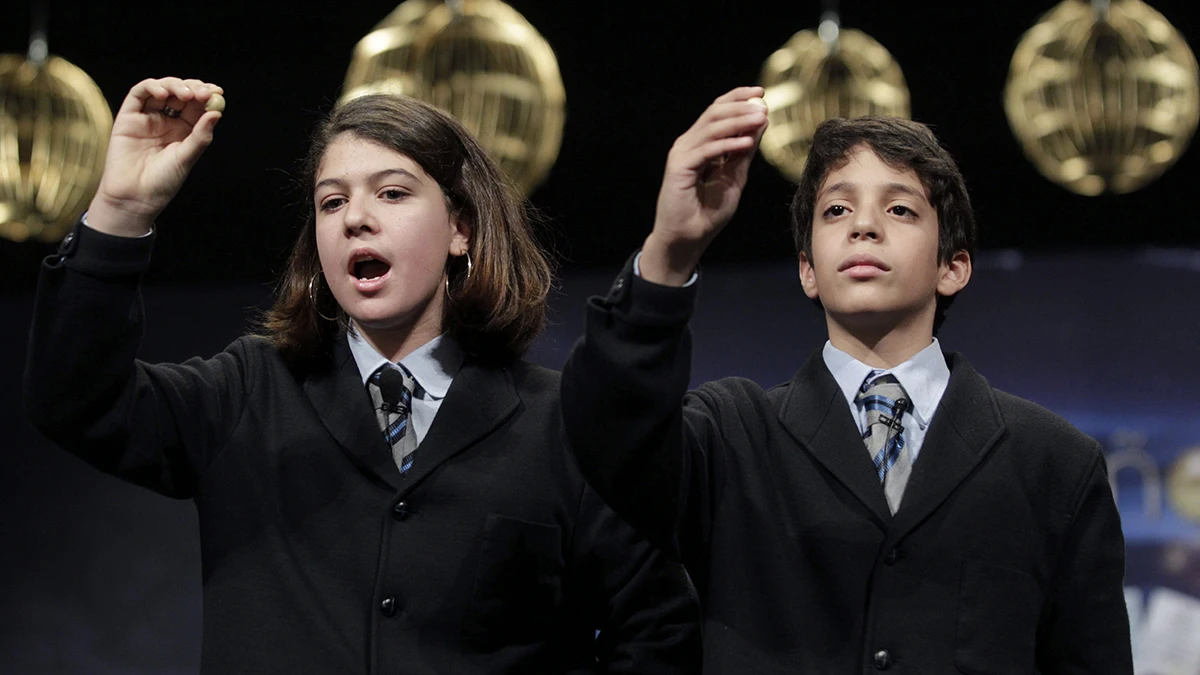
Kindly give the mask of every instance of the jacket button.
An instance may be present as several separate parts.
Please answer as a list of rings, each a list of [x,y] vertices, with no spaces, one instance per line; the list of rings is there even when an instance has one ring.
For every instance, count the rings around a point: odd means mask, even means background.
[[[898,560],[900,556],[898,549],[894,548],[889,550],[884,559],[885,564],[889,566],[894,565]]]
[[[380,606],[381,612],[385,617],[392,617],[396,612],[396,602],[394,597],[390,596],[383,599]]]
[[[402,521],[407,519],[411,513],[409,506],[406,501],[400,501],[393,506],[393,518],[398,521]]]
[[[888,650],[883,649],[876,652],[873,657],[873,662],[876,669],[881,670],[887,670],[892,666],[894,662]]]

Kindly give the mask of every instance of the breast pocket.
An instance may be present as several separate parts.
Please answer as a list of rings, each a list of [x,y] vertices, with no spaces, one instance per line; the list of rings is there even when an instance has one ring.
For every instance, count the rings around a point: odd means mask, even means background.
[[[561,548],[561,530],[558,526],[525,521],[497,514],[490,514],[487,519],[473,596],[469,632],[477,639],[493,644],[533,641],[551,631],[556,609],[562,602],[562,575],[564,564]]]
[[[1037,625],[1041,611],[1041,595],[1033,577],[1022,572],[984,562],[965,560],[961,572],[955,656],[956,664],[960,672],[969,675],[1026,675],[1035,672],[1035,650]]]

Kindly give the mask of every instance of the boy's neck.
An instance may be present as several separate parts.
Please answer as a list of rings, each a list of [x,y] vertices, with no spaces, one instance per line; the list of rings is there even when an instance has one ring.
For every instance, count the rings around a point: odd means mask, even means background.
[[[918,317],[912,317],[899,323],[858,323],[848,326],[827,313],[827,325],[830,341],[833,346],[872,368],[891,369],[902,364],[933,343],[932,322]]]

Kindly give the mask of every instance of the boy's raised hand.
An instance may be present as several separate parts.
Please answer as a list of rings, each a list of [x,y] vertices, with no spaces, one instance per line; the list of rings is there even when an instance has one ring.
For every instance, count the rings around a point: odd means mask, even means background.
[[[645,242],[639,264],[641,277],[656,283],[681,286],[690,278],[706,248],[734,214],[747,179],[748,169],[758,143],[767,125],[767,109],[761,98],[765,91],[760,87],[741,87],[722,95],[710,105],[688,131],[678,138],[670,150],[658,199],[654,229]]]
[[[89,227],[111,234],[126,236],[139,236],[149,231],[154,221],[178,191],[192,168],[213,139],[213,131],[221,116],[219,111],[206,111],[205,105],[214,94],[223,94],[221,87],[198,80],[168,77],[144,80],[131,88],[115,118],[103,173],[98,190],[89,207],[87,218]]]

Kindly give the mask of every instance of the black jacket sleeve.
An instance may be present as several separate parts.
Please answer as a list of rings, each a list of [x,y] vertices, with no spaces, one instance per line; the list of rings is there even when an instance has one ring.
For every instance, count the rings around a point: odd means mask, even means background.
[[[606,298],[593,297],[588,304],[585,335],[576,345],[564,369],[562,402],[568,442],[588,481],[615,510],[661,548],[682,559],[694,578],[702,573],[711,526],[712,505],[718,493],[723,447],[714,412],[701,397],[687,394],[691,363],[691,338],[687,324],[694,307],[697,287],[670,288],[650,283],[633,274],[631,258]]]
[[[1118,512],[1109,482],[1103,453],[1094,441],[1093,462],[1079,492],[1080,497],[1064,536],[1052,592],[1044,609],[1038,632],[1037,657],[1039,672],[1058,675],[1081,675],[1095,673],[1133,673],[1133,668],[1127,609],[1123,592],[1124,558],[1125,546]]]
[[[150,365],[136,360],[144,319],[138,283],[150,260],[154,234],[139,239],[111,236],[78,224],[64,240],[58,254],[43,261],[36,297],[24,379],[24,401],[30,420],[46,436],[99,469],[177,499],[193,496],[198,476],[219,451],[226,435],[235,427],[244,399],[244,341],[210,360],[193,359],[178,365]]]
[[[588,596],[592,623],[599,631],[595,646],[600,673],[637,675],[688,675],[699,672],[701,659],[700,612],[694,590],[683,566],[655,548],[609,508],[588,488],[581,499],[572,546],[576,559],[581,561],[580,575],[583,581],[577,589]]]

